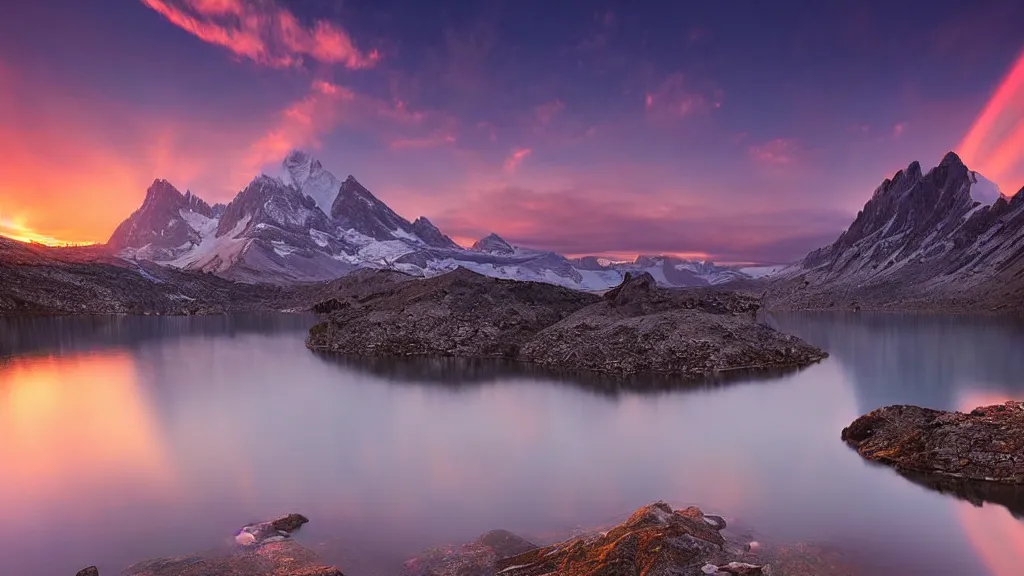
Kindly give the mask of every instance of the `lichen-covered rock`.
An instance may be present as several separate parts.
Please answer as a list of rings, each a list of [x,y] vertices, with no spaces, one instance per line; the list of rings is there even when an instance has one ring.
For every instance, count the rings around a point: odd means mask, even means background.
[[[977,408],[968,413],[942,411],[907,405],[889,406],[875,410],[857,419],[842,431],[842,439],[853,447],[865,458],[895,467],[898,471],[1017,485],[1024,484],[1024,402],[1009,401],[1004,404]]]
[[[676,512],[665,502],[656,502],[637,511],[625,522],[602,535],[580,538],[541,548],[498,561],[495,571],[503,576],[539,576],[553,574],[568,576],[679,576],[708,574],[704,570],[705,565],[722,566],[728,565],[724,538],[719,532],[717,520],[707,520],[699,508],[692,507]]]

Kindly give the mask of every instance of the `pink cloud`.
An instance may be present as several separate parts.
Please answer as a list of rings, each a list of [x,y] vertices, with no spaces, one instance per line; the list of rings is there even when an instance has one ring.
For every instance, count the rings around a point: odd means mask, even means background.
[[[680,73],[675,73],[667,77],[656,89],[646,92],[644,98],[645,108],[649,114],[661,117],[682,118],[697,114],[702,114],[721,107],[722,92],[716,88],[700,88]]]
[[[350,69],[373,67],[381,58],[377,51],[364,52],[358,49],[347,32],[334,24],[321,20],[308,27],[301,23],[293,13],[270,2],[247,2],[243,0],[140,0],[147,6],[160,14],[173,24],[206,42],[226,48],[237,56],[247,58],[259,64],[275,67],[299,66],[306,57],[328,64],[341,64]]]
[[[263,136],[250,146],[247,170],[256,170],[263,165],[280,160],[292,149],[310,146],[318,148],[320,135],[331,132],[343,119],[346,109],[345,105],[356,101],[356,94],[347,88],[317,79],[312,83],[310,91],[305,97],[285,108],[276,124]]]
[[[749,153],[756,161],[770,165],[789,165],[796,161],[799,150],[799,146],[798,142],[792,139],[778,138],[761,144],[753,145],[748,148]]]
[[[895,139],[900,137],[905,131],[907,127],[907,122],[899,122],[893,126],[892,133],[892,137]]]
[[[431,217],[439,227],[454,238],[477,238],[492,231],[519,245],[555,250],[564,254],[587,254],[616,255],[631,258],[638,254],[675,254],[706,255],[725,262],[787,262],[803,257],[809,250],[832,242],[849,222],[851,215],[831,208],[816,210],[777,206],[761,210],[738,213],[727,205],[694,203],[679,199],[693,197],[686,190],[658,190],[659,202],[651,202],[647,194],[635,194],[620,185],[539,190],[496,185],[491,187],[474,186],[455,207]]]
[[[529,148],[520,148],[513,151],[509,157],[505,161],[502,168],[507,172],[515,172],[519,166],[533,151]]]

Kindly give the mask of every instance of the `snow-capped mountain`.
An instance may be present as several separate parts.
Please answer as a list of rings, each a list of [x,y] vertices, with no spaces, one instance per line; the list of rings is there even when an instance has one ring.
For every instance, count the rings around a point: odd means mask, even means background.
[[[896,307],[909,302],[920,304],[978,299],[997,307],[1000,297],[1020,298],[1024,284],[1020,277],[1024,269],[1024,193],[1008,197],[984,176],[967,168],[956,154],[949,152],[936,167],[924,174],[917,161],[882,182],[848,229],[832,244],[812,252],[803,261],[776,274],[781,280],[772,290],[776,299],[804,307],[823,307],[861,305]]]
[[[409,223],[351,176],[342,181],[323,168],[319,161],[302,151],[293,151],[283,160],[281,177],[258,176],[228,204],[211,207],[191,193],[182,194],[162,179],[152,185],[141,208],[119,226],[107,244],[125,258],[153,261],[164,265],[213,273],[227,278],[249,282],[290,283],[333,279],[359,267],[391,268],[414,275],[429,276],[464,267],[489,276],[553,283],[584,290],[603,290],[619,284],[626,272],[650,272],[665,286],[709,285],[749,276],[736,269],[664,256],[638,258],[635,263],[602,265],[596,258],[571,261],[557,253],[513,246],[494,233],[483,238],[468,249],[460,247],[423,216]]]

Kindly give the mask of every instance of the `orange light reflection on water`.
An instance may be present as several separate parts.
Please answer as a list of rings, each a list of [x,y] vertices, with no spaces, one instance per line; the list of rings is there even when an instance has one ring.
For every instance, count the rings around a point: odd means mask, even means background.
[[[0,478],[0,506],[8,518],[39,513],[33,507],[73,502],[77,511],[103,505],[104,501],[116,501],[120,490],[129,486],[164,495],[174,487],[170,467],[152,415],[138,386],[132,358],[124,354],[14,359],[0,366],[0,452],[3,456]]]

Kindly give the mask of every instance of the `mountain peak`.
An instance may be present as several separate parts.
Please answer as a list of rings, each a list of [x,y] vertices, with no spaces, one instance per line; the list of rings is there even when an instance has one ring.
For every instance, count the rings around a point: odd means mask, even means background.
[[[443,234],[428,218],[421,216],[412,223],[411,228],[413,233],[428,245],[436,248],[455,249],[460,248],[451,238]]]
[[[157,201],[165,201],[178,202],[184,197],[171,183],[163,179],[155,179],[147,190],[144,204]]]
[[[318,207],[326,216],[330,215],[333,204],[341,186],[341,182],[330,172],[324,168],[320,162],[308,153],[300,150],[292,150],[283,161],[284,179],[287,183],[292,184],[304,194],[312,198]]]
[[[964,164],[960,157],[954,152],[950,150],[943,158],[939,165],[940,166],[964,166]]]
[[[512,254],[516,250],[507,242],[495,233],[492,233],[487,236],[479,240],[472,245],[473,250],[498,254]]]

